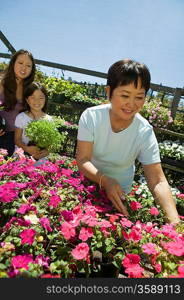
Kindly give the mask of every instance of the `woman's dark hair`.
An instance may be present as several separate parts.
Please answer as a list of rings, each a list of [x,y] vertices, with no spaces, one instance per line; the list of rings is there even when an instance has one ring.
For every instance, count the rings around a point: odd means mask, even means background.
[[[41,109],[45,112],[46,112],[48,99],[47,91],[46,91],[45,87],[38,82],[32,82],[31,84],[26,87],[23,95],[24,107],[23,111],[30,111],[30,109],[29,105],[26,100],[29,96],[30,96],[37,90],[43,91],[42,92],[45,96],[45,103],[43,108]]]
[[[110,86],[110,99],[111,97],[113,92],[116,87],[123,85],[127,85],[133,82],[134,82],[135,87],[137,88],[138,80],[140,78],[142,86],[145,90],[145,93],[147,93],[150,87],[151,76],[148,68],[145,64],[137,62],[133,60],[129,59],[124,59],[126,60],[122,60],[118,61],[111,66],[108,71],[107,78],[107,85]]]
[[[4,74],[3,77],[2,81],[4,92],[5,101],[4,106],[7,111],[14,109],[15,106],[17,102],[16,96],[16,92],[17,86],[16,79],[14,71],[14,66],[17,59],[19,55],[24,54],[28,55],[32,62],[32,68],[31,72],[29,76],[23,80],[23,94],[25,89],[34,79],[36,68],[33,56],[29,51],[24,49],[20,49],[20,50],[14,53]]]

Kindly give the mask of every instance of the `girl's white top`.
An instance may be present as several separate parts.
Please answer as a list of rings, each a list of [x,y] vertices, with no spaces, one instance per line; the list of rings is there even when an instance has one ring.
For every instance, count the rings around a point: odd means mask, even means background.
[[[18,114],[15,120],[15,127],[18,128],[22,129],[23,130],[22,135],[22,141],[26,146],[29,142],[29,138],[26,136],[25,131],[26,128],[28,124],[32,121],[34,120],[25,113],[26,112],[22,112]],[[45,119],[51,121],[53,120],[51,115],[46,114],[43,119]]]

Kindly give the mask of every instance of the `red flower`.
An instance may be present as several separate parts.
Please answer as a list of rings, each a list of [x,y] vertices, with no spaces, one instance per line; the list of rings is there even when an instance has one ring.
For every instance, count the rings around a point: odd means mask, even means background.
[[[132,266],[134,265],[138,265],[140,261],[140,256],[136,254],[127,254],[123,260],[122,261],[122,265],[127,268]]]
[[[142,208],[142,206],[139,202],[135,201],[132,201],[130,205],[131,209],[134,211],[138,210],[138,209]]]

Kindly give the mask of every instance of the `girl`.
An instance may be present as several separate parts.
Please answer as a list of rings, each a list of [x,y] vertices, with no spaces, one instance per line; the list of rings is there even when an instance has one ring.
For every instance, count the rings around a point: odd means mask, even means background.
[[[35,72],[35,63],[32,55],[29,51],[22,49],[18,50],[12,57],[0,83],[0,106],[4,107],[0,111],[0,115],[4,120],[5,118],[6,128],[5,132],[0,131],[0,148],[7,149],[9,157],[13,154],[15,146],[14,143],[14,129],[15,131],[14,125],[15,119],[18,114],[23,108],[23,103],[22,101],[25,88],[34,80]]]
[[[25,129],[27,126],[29,122],[43,118],[52,121],[52,117],[45,113],[47,104],[47,93],[45,89],[40,83],[34,82],[33,81],[26,89],[24,94],[25,104],[25,111],[18,114],[15,120],[15,145],[21,148],[27,153],[34,157],[37,160],[45,157],[49,154],[47,150],[40,150],[38,147],[34,146],[30,146],[28,145],[29,141],[29,139],[25,134]]]

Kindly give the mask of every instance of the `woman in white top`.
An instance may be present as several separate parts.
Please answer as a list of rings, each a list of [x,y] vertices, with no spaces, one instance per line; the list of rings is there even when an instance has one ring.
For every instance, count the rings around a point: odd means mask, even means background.
[[[25,112],[22,112],[18,114],[15,120],[15,145],[21,148],[27,153],[37,160],[38,160],[45,157],[50,153],[46,150],[41,150],[36,146],[30,146],[28,145],[29,141],[29,139],[25,134],[25,128],[27,127],[28,123],[34,120],[38,120],[42,118],[45,118],[52,121],[52,117],[45,113],[47,104],[47,93],[45,89],[40,83],[34,82],[29,85],[25,91],[24,95],[25,103]]]
[[[173,198],[167,181],[161,166],[158,144],[152,126],[139,113],[144,104],[146,94],[150,87],[150,73],[148,68],[144,64],[128,59],[115,62],[109,69],[107,79],[107,86],[106,91],[111,103],[89,108],[82,113],[79,123],[77,150],[77,163],[80,171],[87,177],[93,181],[99,183],[100,187],[104,188],[108,197],[117,210],[127,215],[128,213],[122,201],[124,192],[129,194],[133,182],[135,167],[135,160],[138,159],[142,164],[144,172],[149,188],[155,199],[161,206],[165,212],[166,217],[168,222],[173,223],[179,222],[179,218]]]

